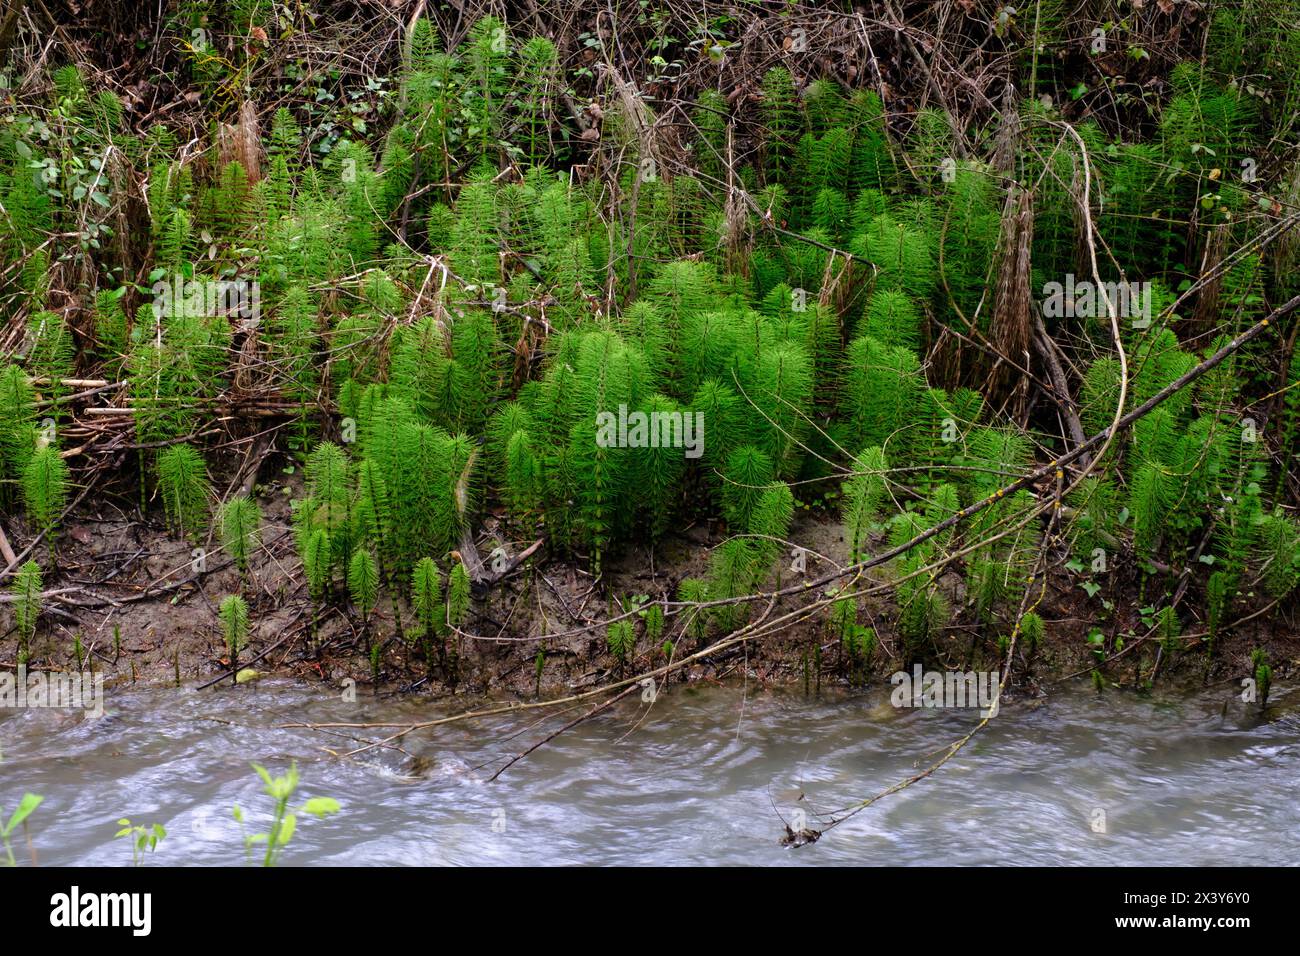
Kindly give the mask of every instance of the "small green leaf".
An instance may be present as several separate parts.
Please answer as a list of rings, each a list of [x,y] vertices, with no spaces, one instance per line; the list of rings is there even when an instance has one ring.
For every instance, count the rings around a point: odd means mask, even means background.
[[[29,792],[24,794],[19,804],[4,829],[0,831],[0,835],[8,836],[43,802],[44,797]]]
[[[329,814],[340,812],[340,805],[338,801],[332,798],[319,797],[310,799],[303,804],[302,811],[321,818]]]

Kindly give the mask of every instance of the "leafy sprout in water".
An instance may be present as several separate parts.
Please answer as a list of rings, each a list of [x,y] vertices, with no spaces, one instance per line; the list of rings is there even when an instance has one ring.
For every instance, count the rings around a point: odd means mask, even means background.
[[[22,797],[17,807],[0,830],[0,839],[3,843],[6,856],[7,865],[13,867],[17,865],[11,846],[11,838],[17,827],[21,825],[26,828],[26,820],[31,814],[44,800],[43,796],[27,792]]]
[[[128,818],[121,818],[116,822],[120,828],[114,835],[115,838],[124,838],[129,840],[132,852],[132,865],[139,867],[143,861],[145,854],[155,852],[157,845],[168,835],[165,829],[160,823],[155,823],[149,826],[133,825]]]
[[[291,762],[290,770],[284,775],[274,776],[260,764],[251,764],[264,784],[264,793],[272,799],[273,806],[271,827],[267,832],[244,835],[245,850],[250,857],[254,847],[265,845],[261,866],[274,867],[296,831],[298,816],[304,813],[320,819],[340,811],[341,806],[336,799],[325,797],[310,798],[294,810],[289,810],[289,803],[299,784],[299,777],[295,762]],[[233,808],[233,816],[243,830],[245,822],[244,810],[237,804]]]

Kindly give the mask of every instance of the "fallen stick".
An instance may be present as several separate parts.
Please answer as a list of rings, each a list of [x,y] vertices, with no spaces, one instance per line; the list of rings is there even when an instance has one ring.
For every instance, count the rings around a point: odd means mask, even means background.
[[[24,560],[46,536],[46,531],[42,530],[24,550],[10,561],[6,565],[0,572],[0,581],[12,574],[20,561]],[[61,524],[80,504],[94,487],[93,482],[86,485],[74,501],[62,513],[57,523]]]
[[[494,571],[484,577],[484,584],[490,586],[510,574],[539,549],[543,543],[544,539],[538,538],[531,545],[509,560],[506,566],[500,572]]]
[[[515,763],[531,754],[563,733],[610,707],[615,703],[639,688],[640,684],[633,684],[611,698],[569,722],[514,756],[488,778],[487,782],[493,782],[507,769]]]
[[[250,667],[264,658],[273,651],[297,635],[292,631],[250,660],[239,665],[240,670]],[[218,675],[199,685],[197,689],[202,690],[221,682],[238,672],[231,667]]]
[[[29,379],[30,383],[36,385],[44,385],[57,384],[69,386],[75,388],[100,389],[112,385],[121,385],[125,382],[112,383],[104,379],[76,379],[72,378],[52,379],[45,377],[34,377]]]
[[[2,524],[0,524],[0,557],[4,560],[6,567],[17,564],[17,558],[11,547]]]

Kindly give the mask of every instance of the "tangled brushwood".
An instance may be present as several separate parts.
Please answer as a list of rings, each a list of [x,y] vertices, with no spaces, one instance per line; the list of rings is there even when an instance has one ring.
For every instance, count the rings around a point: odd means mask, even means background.
[[[58,581],[60,524],[93,486],[125,488],[177,538],[218,542],[240,583],[214,603],[233,678],[262,600],[249,576],[266,524],[253,482],[269,449],[302,466],[289,524],[312,617],[347,608],[375,668],[394,635],[410,660],[454,687],[481,596],[535,554],[570,560],[592,574],[609,613],[583,627],[621,669],[814,621],[850,680],[863,680],[887,648],[891,663],[996,656],[1025,669],[1052,628],[1053,589],[1094,597],[1107,581],[1124,581],[1154,652],[1143,678],[1184,658],[1213,666],[1217,641],[1240,622],[1280,615],[1300,579],[1300,524],[1290,466],[1300,434],[1300,357],[1294,351],[1300,222],[1300,4],[1284,0],[1221,4],[1034,4],[1019,12],[990,3],[827,5],[744,3],[695,13],[623,2],[589,16],[572,4],[496,4],[479,16],[411,4],[355,28],[374,49],[373,63],[313,62],[312,35],[345,45],[346,9],[326,18],[262,1],[172,3],[145,33],[174,88],[176,110],[87,60],[53,66],[32,54],[33,11],[0,29],[9,60],[0,133],[0,508],[19,551],[2,559],[25,657],[46,588]],[[726,531],[701,572],[650,596],[613,593],[608,562],[703,523]],[[805,508],[843,523],[842,552],[810,558],[790,539]],[[1098,667],[1124,650],[1125,623],[1106,597],[1094,602]],[[544,552],[479,554],[481,519],[490,512]],[[90,52],[65,34],[52,50]]]

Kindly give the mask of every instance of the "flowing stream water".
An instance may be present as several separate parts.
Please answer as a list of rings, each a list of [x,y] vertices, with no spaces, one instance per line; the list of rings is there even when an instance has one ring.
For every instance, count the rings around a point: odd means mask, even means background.
[[[335,817],[300,820],[283,864],[1089,864],[1093,865],[1296,864],[1299,860],[1300,708],[1300,689],[1279,686],[1265,716],[1237,700],[1232,685],[1195,693],[1142,695],[1057,687],[1047,700],[1006,702],[988,728],[934,776],[892,796],[798,850],[780,846],[784,819],[821,830],[818,814],[872,795],[922,768],[979,719],[975,710],[898,710],[889,703],[889,686],[819,696],[736,685],[670,687],[649,707],[634,696],[568,731],[487,782],[500,764],[583,711],[548,718],[536,710],[417,731],[401,741],[407,753],[377,749],[344,760],[330,754],[359,746],[352,732],[284,727],[293,722],[425,720],[450,712],[420,701],[361,697],[352,703],[293,682],[265,682],[236,688],[109,690],[102,718],[55,710],[0,710],[0,813],[6,819],[25,790],[47,798],[27,822],[40,865],[129,863],[128,843],[113,838],[119,817],[168,828],[151,862],[214,865],[243,863],[244,851],[232,804],[244,807],[251,833],[266,828],[269,804],[249,761],[281,773],[296,758],[302,782],[295,803],[312,796],[335,796],[344,806]],[[19,836],[14,854],[25,863],[27,843]]]

